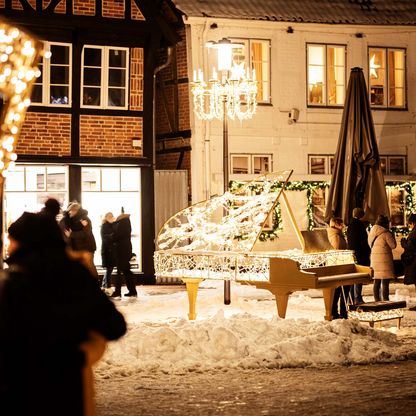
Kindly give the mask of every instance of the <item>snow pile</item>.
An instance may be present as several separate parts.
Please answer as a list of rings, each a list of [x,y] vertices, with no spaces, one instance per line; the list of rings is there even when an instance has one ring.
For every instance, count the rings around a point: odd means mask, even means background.
[[[96,372],[98,377],[127,376],[139,372],[183,373],[190,371],[204,371],[233,368],[249,369],[315,366],[334,364],[373,363],[401,360],[412,354],[412,348],[391,332],[374,330],[367,325],[351,320],[338,320],[327,322],[323,320],[323,300],[302,295],[290,297],[287,320],[277,318],[274,298],[267,292],[240,286],[233,287],[232,305],[226,307],[222,306],[222,285],[208,285],[199,292],[197,306],[198,320],[191,322],[186,318],[187,308],[187,292],[178,290],[170,294],[153,292],[141,295],[138,301],[119,302],[119,306],[129,322],[129,331],[125,337],[110,345]],[[307,320],[298,316],[308,316]]]

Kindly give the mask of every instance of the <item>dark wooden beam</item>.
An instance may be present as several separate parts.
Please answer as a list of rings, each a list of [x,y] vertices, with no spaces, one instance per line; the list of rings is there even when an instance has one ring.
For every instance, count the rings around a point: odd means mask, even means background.
[[[193,150],[192,149],[191,146],[187,145],[189,146],[182,146],[174,148],[162,149],[157,151],[156,153],[159,155],[175,153],[180,153]]]
[[[18,155],[18,163],[47,164],[71,164],[95,166],[119,166],[142,167],[151,167],[152,162],[147,159],[140,157],[135,158],[131,157],[109,157],[87,156],[81,156],[77,157],[65,156],[41,155],[26,155]]]
[[[183,151],[181,151],[178,160],[176,168],[177,170],[181,169],[181,167],[183,160],[185,152]]]
[[[54,13],[56,6],[63,0],[52,0],[46,8],[45,7],[44,13]]]
[[[160,93],[162,97],[163,107],[165,111],[166,116],[168,120],[169,128],[171,132],[175,130],[174,127],[174,120],[171,114],[168,101],[165,93],[165,89],[164,80],[162,79],[163,80],[158,80],[157,85],[159,88]]]
[[[76,157],[80,156],[80,104],[81,90],[80,92],[81,80],[82,53],[83,45],[79,41],[77,37],[77,33],[73,33],[72,64],[72,104],[71,129],[71,156]]]
[[[192,131],[190,130],[179,130],[173,132],[157,134],[156,138],[158,139],[156,140],[161,140],[171,138],[190,138],[192,135]]]
[[[130,21],[131,19],[131,0],[125,0],[125,10],[124,19]]]
[[[33,12],[34,10],[31,5],[26,1],[28,0],[19,0],[22,6],[24,11],[31,11]]]
[[[43,1],[41,0],[36,0],[36,12],[41,13],[43,12]]]
[[[69,201],[77,201],[82,203],[81,198],[82,193],[81,190],[81,166],[75,165],[70,165],[68,168],[68,185]]]
[[[98,17],[102,17],[102,0],[96,0],[95,3],[95,16]]]
[[[161,12],[161,7],[156,4],[155,0],[134,0],[137,6],[142,12],[147,21],[154,23],[158,29],[159,29],[163,36],[166,40],[168,45],[172,46],[179,42],[181,38],[176,32],[173,28],[171,24],[168,23]]]

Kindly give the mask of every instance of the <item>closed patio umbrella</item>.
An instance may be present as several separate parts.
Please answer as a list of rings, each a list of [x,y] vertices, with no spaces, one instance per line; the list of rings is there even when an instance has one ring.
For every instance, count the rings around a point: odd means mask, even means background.
[[[379,214],[390,216],[383,174],[381,168],[373,121],[365,79],[361,68],[355,67],[351,71],[346,97],[334,165],[326,208],[325,219],[327,223],[332,216],[341,217],[348,226],[352,211],[356,207],[362,207],[365,212],[364,220],[374,223]]]

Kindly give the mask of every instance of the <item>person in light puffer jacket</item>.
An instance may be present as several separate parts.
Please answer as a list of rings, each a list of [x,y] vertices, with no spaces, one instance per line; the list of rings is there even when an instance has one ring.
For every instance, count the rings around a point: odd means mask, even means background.
[[[389,301],[389,282],[394,276],[393,255],[392,251],[396,246],[396,241],[393,235],[389,229],[389,219],[383,215],[379,215],[368,236],[368,243],[371,248],[371,264],[370,264],[374,271],[374,279],[373,292],[375,301]]]

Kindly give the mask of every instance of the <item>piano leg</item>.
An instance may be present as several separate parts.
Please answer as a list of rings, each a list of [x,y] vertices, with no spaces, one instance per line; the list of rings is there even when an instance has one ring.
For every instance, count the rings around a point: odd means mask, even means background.
[[[287,308],[289,296],[292,292],[290,291],[283,291],[270,288],[270,289],[267,290],[271,291],[274,295],[277,306],[278,315],[279,317],[284,319],[286,315]]]
[[[332,319],[332,307],[334,296],[335,289],[334,287],[331,287],[327,288],[322,288],[325,306],[325,312],[326,310],[325,319],[331,321]]]
[[[182,280],[186,285],[187,292],[188,296],[189,306],[189,311],[188,316],[189,320],[195,320],[196,318],[196,313],[195,309],[196,305],[196,301],[198,290],[199,284],[205,279],[189,278],[182,278]]]

